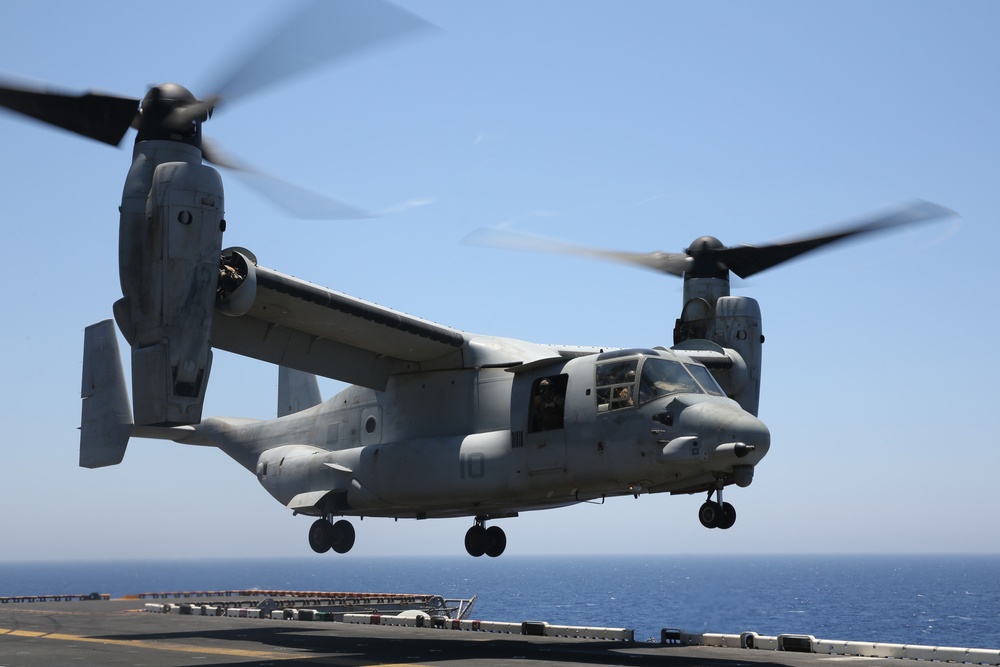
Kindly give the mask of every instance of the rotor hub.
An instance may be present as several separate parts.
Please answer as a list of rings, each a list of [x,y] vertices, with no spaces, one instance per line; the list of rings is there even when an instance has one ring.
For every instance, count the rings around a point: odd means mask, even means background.
[[[719,239],[711,236],[702,236],[692,242],[685,252],[691,259],[690,267],[684,273],[685,280],[697,278],[711,278],[729,280],[729,268],[720,260],[719,253],[726,248]]]
[[[141,109],[145,111],[148,106],[150,106],[162,103],[169,104],[191,104],[197,101],[196,97],[185,87],[175,83],[164,83],[151,88],[143,98],[141,102]]]
[[[199,116],[182,123],[175,120],[179,112],[198,103],[198,99],[185,87],[175,83],[164,83],[151,88],[141,101],[138,132],[136,142],[148,140],[164,140],[177,141],[201,148],[201,125],[208,115]]]

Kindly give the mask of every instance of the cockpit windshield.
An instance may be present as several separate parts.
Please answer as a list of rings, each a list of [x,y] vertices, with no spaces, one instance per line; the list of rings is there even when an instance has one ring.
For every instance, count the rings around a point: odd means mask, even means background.
[[[651,358],[645,360],[642,371],[639,389],[639,402],[644,403],[659,397],[677,393],[703,393],[700,387],[680,362],[666,359],[657,359]]]
[[[677,393],[707,394],[719,396],[724,395],[709,371],[703,366],[684,364],[673,360],[658,358],[646,358],[643,363],[639,385],[639,404],[645,403],[659,397]]]
[[[718,396],[725,396],[725,394],[709,370],[705,367],[701,365],[691,364],[685,364],[685,368],[692,374],[702,387],[709,395]]]
[[[637,358],[609,360],[596,366],[596,394],[598,411],[602,412],[623,409],[646,403],[657,398],[680,393],[726,396],[707,368],[699,364],[682,362],[657,356],[641,356]],[[640,376],[636,383],[637,371]]]

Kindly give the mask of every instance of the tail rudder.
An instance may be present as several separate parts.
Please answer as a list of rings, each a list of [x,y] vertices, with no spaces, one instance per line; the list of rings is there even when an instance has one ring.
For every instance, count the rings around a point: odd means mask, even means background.
[[[114,320],[106,320],[85,328],[85,338],[81,395],[82,401],[81,431],[79,465],[88,468],[96,468],[120,464],[124,456],[133,425],[132,413],[119,350]]]
[[[283,366],[279,366],[279,384],[277,417],[283,417],[313,407],[323,402],[315,375],[296,370]]]

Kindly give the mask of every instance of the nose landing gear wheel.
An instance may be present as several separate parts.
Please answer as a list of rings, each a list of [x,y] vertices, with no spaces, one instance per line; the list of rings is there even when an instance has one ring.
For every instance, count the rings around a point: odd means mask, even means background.
[[[730,503],[726,502],[721,504],[711,501],[706,501],[699,510],[699,519],[703,526],[707,528],[712,528],[729,529],[735,524],[736,518],[736,510]]]
[[[716,503],[711,501],[707,501],[699,508],[698,518],[702,525],[707,528],[712,528],[716,527],[718,519],[721,513],[721,507]]]
[[[736,509],[729,503],[725,501],[722,505],[723,515],[718,524],[718,528],[725,530],[730,528],[736,523]]]

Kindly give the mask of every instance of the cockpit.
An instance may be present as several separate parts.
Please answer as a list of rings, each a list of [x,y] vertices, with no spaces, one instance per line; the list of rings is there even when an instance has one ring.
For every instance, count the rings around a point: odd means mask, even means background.
[[[629,408],[640,405],[661,397],[679,393],[726,396],[707,368],[699,364],[663,357],[653,350],[622,350],[600,354],[596,368],[596,396],[598,413]]]

